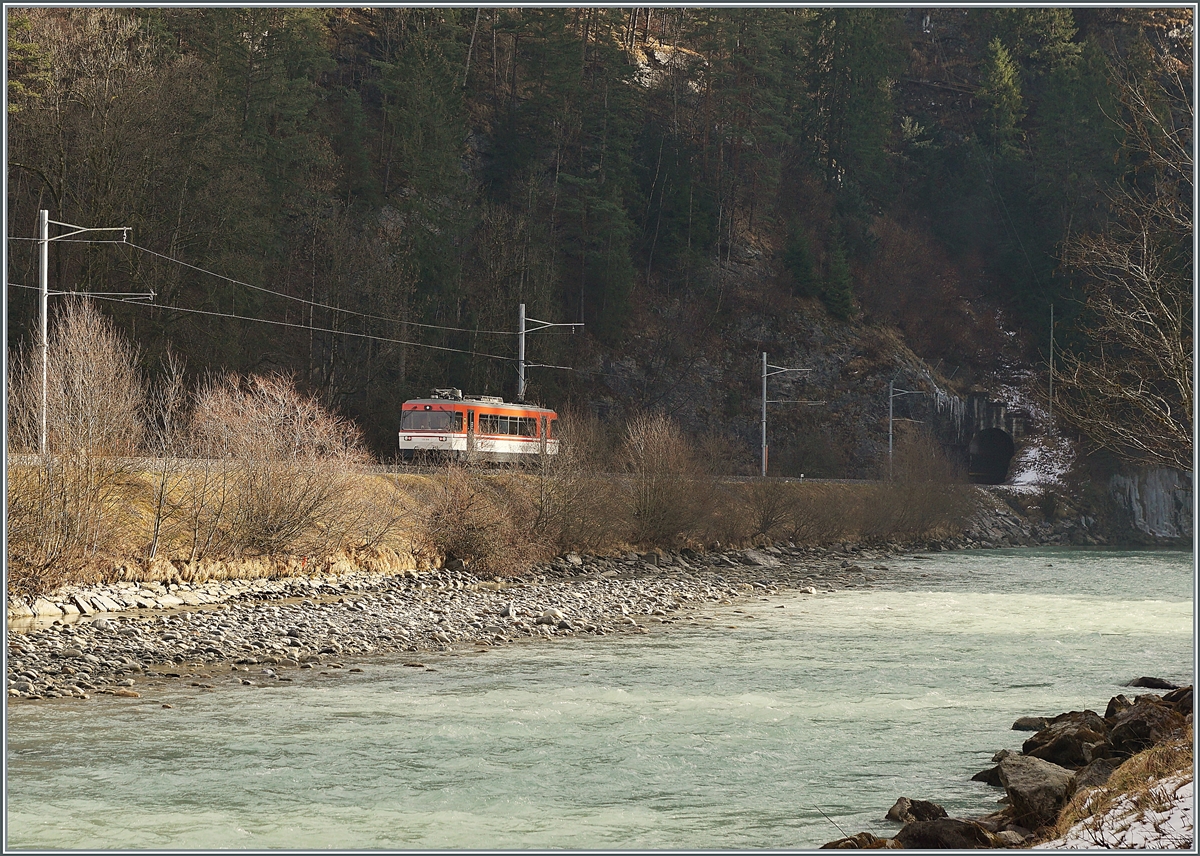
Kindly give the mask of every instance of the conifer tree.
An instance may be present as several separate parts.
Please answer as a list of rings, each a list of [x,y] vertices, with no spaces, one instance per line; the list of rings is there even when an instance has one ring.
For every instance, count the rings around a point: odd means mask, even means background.
[[[849,320],[854,315],[854,305],[852,276],[841,237],[834,237],[829,249],[828,276],[821,296],[823,302],[833,317],[843,321]]]
[[[793,290],[798,297],[816,297],[821,291],[821,282],[815,266],[812,253],[808,239],[800,230],[795,230],[786,247],[781,261],[791,277]]]
[[[1021,93],[1018,69],[1009,52],[998,37],[989,43],[982,71],[982,81],[978,93],[985,106],[985,116],[988,140],[994,153],[1002,157],[1016,157],[1019,153],[1019,144],[1023,136],[1018,126],[1026,113]]]

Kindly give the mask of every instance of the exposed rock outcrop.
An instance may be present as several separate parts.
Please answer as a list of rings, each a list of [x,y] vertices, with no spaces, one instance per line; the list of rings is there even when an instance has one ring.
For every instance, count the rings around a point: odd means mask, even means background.
[[[1193,532],[1192,474],[1173,469],[1160,468],[1133,470],[1112,476],[1109,483],[1110,494],[1127,518],[1127,523],[1133,530],[1156,539],[1191,539]]]
[[[886,815],[889,820],[907,823],[891,840],[865,832],[823,845],[833,849],[968,849],[1025,847],[1057,822],[1061,811],[1079,790],[1104,786],[1127,756],[1187,734],[1194,706],[1193,686],[1185,686],[1161,696],[1146,694],[1131,701],[1122,694],[1111,698],[1103,718],[1091,710],[1073,711],[1051,718],[1023,717],[1016,722],[1045,726],[1025,742],[1020,753],[1002,749],[991,758],[997,765],[974,775],[972,779],[1005,788],[1007,807],[984,817],[970,819],[948,818],[941,807],[927,801],[900,797]]]

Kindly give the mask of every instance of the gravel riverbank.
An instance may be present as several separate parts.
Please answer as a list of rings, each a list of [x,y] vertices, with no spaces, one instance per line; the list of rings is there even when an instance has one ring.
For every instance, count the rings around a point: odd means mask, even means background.
[[[355,573],[340,576],[172,585],[126,583],[56,594],[53,603],[77,605],[75,613],[9,620],[8,679],[9,701],[65,698],[85,700],[99,694],[139,697],[139,686],[183,678],[202,688],[219,680],[255,684],[288,680],[289,669],[352,668],[355,662],[374,655],[430,652],[622,632],[645,632],[679,621],[700,607],[789,589],[815,596],[831,591],[871,585],[888,572],[889,550],[768,547],[763,549],[708,553],[634,554],[613,558],[566,556],[516,580],[479,580],[465,570],[408,571],[394,575]],[[123,611],[98,609],[105,601]]]
[[[615,557],[566,555],[512,579],[480,580],[463,568],[350,573],[188,583],[122,582],[90,587],[68,587],[29,602],[10,597],[7,603],[9,641],[6,684],[10,701],[65,698],[85,700],[99,694],[138,697],[146,683],[185,679],[202,688],[216,680],[255,683],[287,681],[289,669],[350,668],[355,660],[375,655],[490,647],[526,640],[647,631],[683,620],[693,609],[786,589],[815,596],[835,590],[870,586],[890,570],[885,561],[909,549],[938,550],[1079,542],[1078,532],[1031,522],[1000,501],[983,504],[961,536],[934,543],[800,547],[785,545],[743,550],[630,553]]]

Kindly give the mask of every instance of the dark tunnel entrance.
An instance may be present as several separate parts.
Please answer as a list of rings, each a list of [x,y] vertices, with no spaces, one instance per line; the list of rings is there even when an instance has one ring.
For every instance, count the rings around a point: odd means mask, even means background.
[[[1000,484],[1004,482],[1014,450],[1014,442],[1007,432],[996,428],[990,428],[979,432],[972,438],[969,449],[969,478],[972,483],[981,484]]]

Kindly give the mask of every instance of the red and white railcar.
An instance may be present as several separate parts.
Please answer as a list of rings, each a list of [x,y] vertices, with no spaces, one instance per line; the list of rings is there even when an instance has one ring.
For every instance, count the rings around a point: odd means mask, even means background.
[[[407,461],[422,455],[459,459],[503,462],[525,460],[544,454],[555,455],[559,450],[559,440],[555,437],[557,416],[553,410],[517,403],[505,403],[502,398],[490,396],[465,396],[458,389],[435,389],[430,398],[407,400],[402,406],[399,447],[402,458]]]

